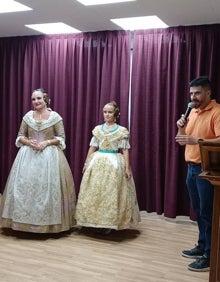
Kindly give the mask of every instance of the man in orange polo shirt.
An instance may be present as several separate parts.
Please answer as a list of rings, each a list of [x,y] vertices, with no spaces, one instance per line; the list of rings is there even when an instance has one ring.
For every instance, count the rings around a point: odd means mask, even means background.
[[[182,251],[182,256],[197,259],[188,265],[188,270],[199,271],[208,271],[210,264],[211,233],[212,225],[212,216],[213,202],[214,188],[208,180],[199,178],[198,176],[201,172],[201,159],[198,141],[201,140],[212,142],[220,142],[220,105],[216,101],[211,99],[211,83],[208,77],[198,77],[190,82],[190,97],[195,106],[191,111],[187,119],[184,114],[177,122],[178,132],[175,140],[181,145],[185,145],[185,161],[187,162],[188,168],[186,182],[192,207],[196,215],[199,230],[198,243],[194,248]]]

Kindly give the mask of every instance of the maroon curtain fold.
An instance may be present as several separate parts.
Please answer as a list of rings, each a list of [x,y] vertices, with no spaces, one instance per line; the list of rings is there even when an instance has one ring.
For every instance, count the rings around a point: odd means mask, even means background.
[[[2,137],[0,143],[1,157],[0,161],[1,175],[1,191],[3,191],[8,174],[17,151],[14,145],[16,137],[22,117],[31,107],[31,94],[34,88],[43,87],[48,93],[51,98],[51,108],[59,113],[63,118],[65,127],[67,148],[65,152],[73,173],[77,191],[81,180],[83,163],[88,149],[92,129],[96,125],[103,122],[102,109],[105,103],[114,99],[119,105],[121,112],[120,123],[127,127],[128,121],[128,108],[130,49],[130,33],[125,31],[106,31],[108,32],[85,33],[73,35],[38,36],[5,38],[0,39],[0,58],[2,63],[0,67],[0,85],[2,101],[0,109],[2,124]]]
[[[141,209],[171,217],[178,215],[190,215],[190,206],[185,182],[186,172],[186,165],[184,161],[184,148],[176,144],[175,140],[175,136],[177,132],[176,121],[185,110],[189,100],[189,81],[200,75],[208,75],[213,83],[213,94],[218,94],[213,97],[220,98],[219,62],[220,32],[220,25],[212,25],[208,26],[184,27],[141,31],[137,31],[134,36],[133,59],[132,77],[131,128],[133,149],[132,150],[132,162],[138,197]]]

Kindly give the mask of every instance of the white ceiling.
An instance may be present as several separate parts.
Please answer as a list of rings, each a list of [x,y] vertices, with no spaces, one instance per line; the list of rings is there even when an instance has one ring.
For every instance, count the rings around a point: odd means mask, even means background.
[[[74,0],[16,0],[19,2],[32,8],[34,10],[24,12],[0,14],[0,37],[31,35],[39,35],[40,33],[23,26],[26,24],[48,23],[55,22],[62,22],[82,31],[82,32],[106,30],[119,30],[121,28],[110,21],[111,18],[132,17],[152,15],[156,15],[161,18],[164,22],[170,26],[189,25],[198,25],[205,24],[220,23],[220,0],[137,0],[133,2],[92,6],[85,6]],[[1,1],[8,1],[6,0],[0,0]]]

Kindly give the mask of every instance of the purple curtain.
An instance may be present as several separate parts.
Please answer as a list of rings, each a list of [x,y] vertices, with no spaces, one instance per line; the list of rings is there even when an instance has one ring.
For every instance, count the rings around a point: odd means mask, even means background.
[[[132,74],[132,96],[131,105],[132,163],[138,198],[141,209],[171,217],[178,215],[191,215],[188,195],[185,183],[186,171],[186,165],[184,161],[184,148],[175,143],[175,136],[177,132],[176,121],[185,110],[189,100],[189,81],[200,75],[208,75],[213,83],[213,97],[220,100],[220,71],[219,67],[220,59],[220,25],[181,27],[143,31],[137,31],[134,36]]]
[[[48,93],[51,98],[51,108],[59,113],[63,118],[65,127],[67,148],[65,152],[74,176],[77,192],[78,192],[82,174],[82,168],[89,144],[93,127],[99,123],[103,122],[102,109],[105,103],[114,99],[119,105],[121,111],[120,124],[128,126],[128,106],[130,55],[130,33],[125,31],[109,31],[107,32],[85,33],[73,35],[45,36],[39,36],[4,38],[0,39],[0,85],[1,95],[0,112],[2,123],[2,135],[0,142],[1,158],[0,162],[1,174],[1,192],[3,191],[7,177],[17,151],[14,145],[16,137],[22,117],[31,107],[31,94],[33,89],[43,87]]]

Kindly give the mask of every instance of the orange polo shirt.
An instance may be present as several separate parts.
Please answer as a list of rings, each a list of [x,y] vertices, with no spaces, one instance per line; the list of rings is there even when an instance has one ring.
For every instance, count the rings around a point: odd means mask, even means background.
[[[216,138],[220,136],[220,104],[218,104],[215,100],[211,100],[210,104],[205,108],[201,110],[199,109],[192,109],[190,113],[188,122],[185,131],[186,134],[195,137],[195,138],[212,139]],[[186,162],[190,162],[201,163],[201,159],[199,145],[190,145],[188,143],[185,147],[185,158]]]

